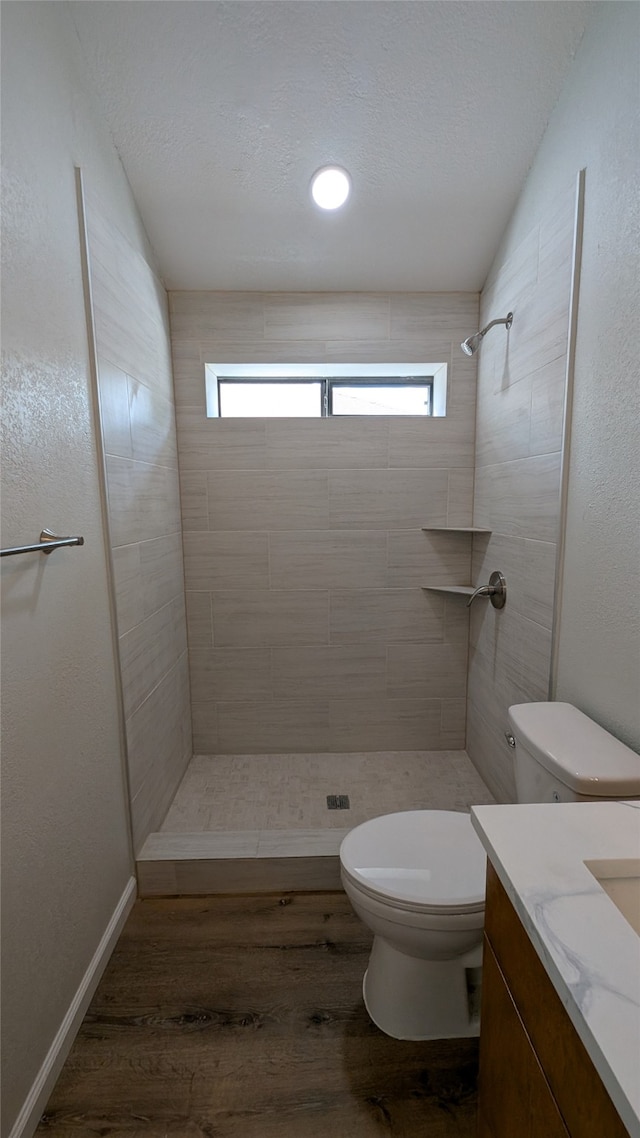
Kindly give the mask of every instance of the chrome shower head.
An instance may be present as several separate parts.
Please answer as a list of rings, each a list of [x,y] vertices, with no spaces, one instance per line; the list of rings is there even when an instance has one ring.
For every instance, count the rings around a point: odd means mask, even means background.
[[[462,351],[469,356],[473,356],[477,350],[483,338],[483,332],[479,332],[467,338],[461,345]]]
[[[467,338],[461,345],[462,351],[469,356],[473,356],[478,349],[486,333],[494,326],[498,324],[504,324],[507,331],[511,328],[513,320],[513,313],[509,312],[506,318],[502,319],[496,319],[487,324],[483,329]]]

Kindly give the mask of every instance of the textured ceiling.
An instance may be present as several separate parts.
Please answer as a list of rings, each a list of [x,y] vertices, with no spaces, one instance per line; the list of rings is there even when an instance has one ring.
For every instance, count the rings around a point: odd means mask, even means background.
[[[368,0],[197,0],[70,0],[69,6],[103,112],[123,162],[168,288],[178,289],[389,290],[476,290],[482,285],[580,41],[591,4],[579,2]],[[309,202],[309,179],[319,165],[344,164],[354,179],[350,204],[337,214],[320,213]]]

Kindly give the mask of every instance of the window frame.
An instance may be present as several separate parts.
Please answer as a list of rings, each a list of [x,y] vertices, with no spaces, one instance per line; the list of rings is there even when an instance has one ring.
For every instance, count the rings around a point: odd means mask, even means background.
[[[353,387],[420,387],[428,390],[428,411],[422,415],[406,415],[412,418],[421,418],[434,417],[434,375],[382,376],[252,376],[248,375],[236,376],[216,374],[218,418],[237,418],[241,416],[223,416],[222,411],[222,392],[221,388],[224,384],[237,386],[250,384],[293,385],[316,384],[320,389],[320,412],[317,418],[383,418],[375,414],[341,413],[333,411],[333,391],[335,386],[342,389]],[[291,418],[296,416],[277,416]]]

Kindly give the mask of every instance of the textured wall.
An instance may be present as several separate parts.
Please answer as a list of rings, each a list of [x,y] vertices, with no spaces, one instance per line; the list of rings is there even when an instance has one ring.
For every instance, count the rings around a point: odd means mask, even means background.
[[[523,238],[494,268],[481,296],[481,325],[512,310],[515,318],[509,334],[500,326],[489,332],[479,351],[474,524],[492,529],[491,537],[474,537],[473,583],[485,583],[495,568],[505,573],[508,592],[507,606],[498,611],[485,601],[474,601],[471,618],[468,696],[468,752],[498,799],[515,798],[511,752],[504,739],[509,704],[548,699],[555,581],[556,545],[560,515],[560,478],[576,189],[573,179],[556,197]]]
[[[170,302],[185,542],[185,560],[195,748],[196,752],[345,751],[454,747],[464,745],[468,622],[462,602],[422,592],[426,581],[467,583],[471,567],[468,537],[423,534],[421,526],[471,523],[476,365],[459,351],[459,341],[478,326],[476,294],[292,294],[170,293]],[[439,419],[215,420],[205,418],[204,363],[273,361],[446,361],[451,365],[448,417]]]
[[[103,526],[91,401],[74,164],[85,163],[133,242],[142,245],[138,220],[117,156],[91,109],[91,101],[76,64],[74,35],[61,4],[5,4],[2,15],[3,143],[3,338],[4,364],[2,544],[9,546],[36,541],[44,524],[64,534],[83,533],[85,546],[2,560],[2,838],[2,1030],[2,1134],[8,1136],[131,875]]]
[[[560,104],[553,134],[545,142],[539,161],[549,165],[566,158],[587,167],[586,200],[577,344],[565,556],[557,666],[557,698],[573,702],[632,747],[640,752],[640,391],[638,384],[637,326],[640,298],[638,159],[640,148],[639,84],[640,7],[636,4],[604,4],[580,55],[566,100]]]
[[[192,753],[181,526],[174,403],[166,292],[147,260],[110,219],[109,211],[96,196],[88,192],[86,212],[100,398],[100,416],[106,463],[110,531],[116,599],[134,845],[137,853],[150,832],[158,829]]]

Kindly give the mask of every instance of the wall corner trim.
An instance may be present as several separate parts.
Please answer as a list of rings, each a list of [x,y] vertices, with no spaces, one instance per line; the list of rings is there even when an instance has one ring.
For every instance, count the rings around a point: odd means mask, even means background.
[[[89,1004],[108,962],[137,895],[137,885],[135,877],[130,877],[102,936],[95,952],[72,1000],[19,1114],[9,1134],[9,1138],[31,1138],[38,1125],[41,1116],[76,1036]]]

